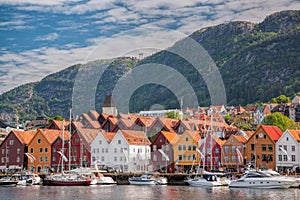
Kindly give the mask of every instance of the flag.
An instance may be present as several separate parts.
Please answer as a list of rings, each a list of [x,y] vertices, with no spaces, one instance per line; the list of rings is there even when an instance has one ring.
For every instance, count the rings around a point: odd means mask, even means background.
[[[239,163],[242,163],[243,159],[243,155],[242,154],[238,148],[236,148],[236,150],[238,157]]]
[[[35,162],[33,161],[36,160],[34,156],[33,155],[29,153],[25,153],[26,157],[27,156],[31,163]]]
[[[167,161],[169,161],[170,160],[168,156],[166,155],[162,149],[158,149],[158,150],[166,160]]]
[[[125,156],[126,162],[129,163],[128,154],[127,150],[123,149],[123,152]]]
[[[57,151],[57,153],[59,153],[62,157],[65,162],[69,161],[68,160],[66,156],[60,151]]]
[[[202,161],[203,161],[205,157],[201,151],[197,148],[196,150],[200,155]]]
[[[287,155],[288,160],[292,160],[291,159],[287,152],[284,148],[280,147],[279,148],[280,150],[284,152],[285,155]]]
[[[198,147],[200,148],[202,144],[206,142],[206,138],[199,140],[198,143]]]

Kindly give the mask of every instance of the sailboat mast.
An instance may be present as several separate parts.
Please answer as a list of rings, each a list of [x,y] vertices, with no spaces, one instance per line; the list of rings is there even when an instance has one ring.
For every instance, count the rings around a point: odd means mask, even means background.
[[[211,112],[210,121],[210,171],[212,171],[212,163],[213,155],[212,140],[212,114]]]
[[[64,154],[64,121],[63,119],[62,126],[62,151],[61,149],[62,155],[65,155]],[[64,166],[64,161],[63,156],[62,157],[61,155],[62,161],[62,166],[61,171],[63,174]]]
[[[69,124],[69,130],[70,134],[69,143],[69,154],[68,158],[69,156],[68,162],[69,160],[69,166],[68,167],[70,172],[71,168],[71,137],[72,139],[71,135],[72,137],[71,130],[71,121],[72,113],[72,109],[70,109]]]

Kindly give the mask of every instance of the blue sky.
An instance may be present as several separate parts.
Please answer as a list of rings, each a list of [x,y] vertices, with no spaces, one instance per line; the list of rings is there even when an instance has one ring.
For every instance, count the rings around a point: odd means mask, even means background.
[[[283,10],[300,9],[300,2],[296,0],[229,0],[225,1],[217,0],[172,0],[168,1],[154,0],[128,0],[124,1],[104,0],[10,0],[0,0],[0,94],[22,84],[40,80],[47,75],[53,73],[77,63],[85,63],[92,60],[128,55],[138,56],[141,51],[145,55],[169,47],[177,40],[201,28],[234,21],[242,21],[260,22],[269,14]]]

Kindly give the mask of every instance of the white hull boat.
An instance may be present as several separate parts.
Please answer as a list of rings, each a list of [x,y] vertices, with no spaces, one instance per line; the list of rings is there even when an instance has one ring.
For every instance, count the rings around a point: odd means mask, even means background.
[[[255,172],[249,172],[244,175],[240,179],[232,181],[229,185],[229,187],[236,188],[256,188],[267,189],[290,188],[296,181],[292,179],[290,179],[274,177],[268,174],[259,171]]]
[[[139,177],[130,177],[128,180],[131,185],[155,185],[157,184],[157,180],[156,179],[151,176],[153,175],[144,174]]]
[[[196,177],[192,179],[190,179],[186,181],[190,186],[195,187],[215,187],[224,186],[228,186],[230,182],[231,181],[226,178],[225,174],[221,173],[208,173],[204,174],[200,177]]]

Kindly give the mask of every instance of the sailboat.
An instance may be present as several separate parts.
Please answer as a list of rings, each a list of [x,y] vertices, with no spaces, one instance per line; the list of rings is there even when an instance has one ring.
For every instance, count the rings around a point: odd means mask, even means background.
[[[67,162],[68,160],[64,154],[64,122],[63,120],[62,127],[62,150],[57,152],[61,155],[61,162],[62,160],[61,169],[61,173],[48,176],[43,180],[43,185],[54,186],[87,186],[91,185],[92,179],[84,176],[82,176],[79,174],[65,173],[64,170],[64,161]]]
[[[203,167],[202,176],[198,177],[198,176],[191,178],[186,181],[190,186],[197,187],[210,187],[223,186],[227,186],[231,183],[230,182],[229,178],[228,180],[225,173],[219,172],[212,172],[212,148],[213,150],[212,141],[212,117],[211,115],[210,124],[210,132],[209,130],[210,136],[210,153],[211,157],[210,162],[210,172],[205,171],[205,152],[202,155],[202,153],[198,148],[197,151],[200,155],[201,158],[199,162],[199,166],[202,159],[203,157]],[[204,148],[203,146],[204,152],[206,149],[206,144],[207,136],[198,144],[199,148],[204,142]]]

